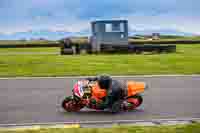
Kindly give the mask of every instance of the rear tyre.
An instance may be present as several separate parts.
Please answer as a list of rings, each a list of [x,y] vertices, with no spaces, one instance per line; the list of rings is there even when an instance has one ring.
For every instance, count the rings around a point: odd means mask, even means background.
[[[130,103],[130,106],[126,107],[126,110],[132,110],[138,107],[143,103],[143,99],[141,95],[137,94],[137,95],[129,97],[130,98],[126,98],[128,99],[126,100],[129,105]]]
[[[132,97],[137,100],[138,100],[138,103],[134,105],[137,107],[138,107],[143,103],[143,99],[141,95],[138,94]]]

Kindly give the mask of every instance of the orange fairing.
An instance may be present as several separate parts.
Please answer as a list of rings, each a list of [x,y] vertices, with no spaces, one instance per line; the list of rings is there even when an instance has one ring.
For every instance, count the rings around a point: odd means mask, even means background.
[[[97,97],[97,99],[101,99],[105,97],[107,94],[106,90],[105,89],[101,89],[98,84],[97,82],[92,88],[92,97],[96,99]]]
[[[131,96],[135,95],[135,94],[144,92],[145,87],[145,83],[141,82],[128,81],[127,84],[128,93],[128,97]]]

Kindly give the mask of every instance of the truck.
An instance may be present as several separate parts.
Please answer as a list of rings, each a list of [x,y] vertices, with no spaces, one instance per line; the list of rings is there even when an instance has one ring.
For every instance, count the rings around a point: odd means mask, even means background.
[[[129,39],[128,32],[128,21],[126,20],[101,20],[99,21],[95,21],[91,22],[92,36],[88,38],[88,40],[83,44],[79,45],[71,43],[72,42],[69,37],[66,42],[65,40],[65,45],[62,45],[61,50],[61,54],[79,54],[83,52],[84,50],[84,53],[92,53],[111,52],[109,53],[115,52],[136,53],[138,54],[144,52],[159,52],[157,53],[164,52],[172,52],[176,51],[176,45],[168,44],[168,45],[148,44],[143,45],[139,44],[130,44],[128,40]]]

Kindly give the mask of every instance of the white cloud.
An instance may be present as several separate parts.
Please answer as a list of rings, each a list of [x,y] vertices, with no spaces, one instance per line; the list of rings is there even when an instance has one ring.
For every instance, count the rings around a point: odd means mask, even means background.
[[[67,23],[69,24],[57,24],[53,26],[48,28],[49,30],[54,31],[60,31],[75,32],[79,32],[87,29],[90,28],[90,23],[86,22],[88,21],[82,21],[78,20],[75,22],[70,23],[72,24]]]
[[[31,30],[43,30],[60,31],[77,32],[85,30],[90,28],[90,21],[97,19],[128,19],[131,29],[141,30],[150,29],[177,29],[181,31],[188,32],[196,33],[200,34],[200,13],[199,15],[200,9],[199,7],[200,1],[198,0],[147,0],[149,1],[143,0],[104,0],[100,1],[88,0],[83,1],[79,0],[67,1],[69,0],[19,0],[6,0],[8,1],[2,0],[0,3],[1,7],[0,12],[0,32],[4,33],[9,34],[16,32],[23,32]]]
[[[134,30],[134,29],[137,30],[159,29],[173,29],[185,32],[200,34],[200,23],[197,22],[200,22],[200,17],[194,17],[189,14],[180,13],[174,14],[172,12],[170,13],[163,14],[152,16],[147,16],[144,14],[132,14],[134,15],[129,14],[129,16],[125,16],[128,18],[129,22],[129,26]]]

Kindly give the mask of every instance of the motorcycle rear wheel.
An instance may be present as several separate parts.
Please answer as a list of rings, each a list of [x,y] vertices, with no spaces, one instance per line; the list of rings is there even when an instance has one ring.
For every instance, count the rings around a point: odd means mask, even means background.
[[[129,106],[127,110],[132,110],[138,107],[143,103],[143,99],[141,95],[137,94],[137,95],[132,96],[128,98],[127,99],[126,101],[131,104],[133,105],[130,107]]]

